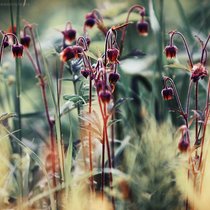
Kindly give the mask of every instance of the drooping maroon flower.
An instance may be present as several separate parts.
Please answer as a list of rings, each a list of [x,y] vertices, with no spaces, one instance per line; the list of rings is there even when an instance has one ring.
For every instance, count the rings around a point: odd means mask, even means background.
[[[88,13],[85,17],[86,19],[84,25],[87,27],[91,28],[95,25],[96,21],[96,19],[94,13],[90,12],[92,13]]]
[[[137,30],[139,34],[139,35],[143,36],[147,36],[148,34],[149,29],[149,25],[147,21],[146,23],[146,21],[142,19],[142,21],[141,19],[138,23],[137,21],[137,25],[136,28],[137,26]]]
[[[75,58],[75,52],[72,46],[70,46],[66,48],[60,53],[60,57],[61,61],[66,62],[67,61]]]
[[[12,52],[14,57],[17,58],[21,58],[23,54],[23,45],[18,43],[17,43],[13,45],[12,46]]]
[[[92,72],[88,69],[83,69],[82,71],[81,69],[81,73],[86,79],[91,73]]]
[[[74,47],[73,45],[74,55],[75,53],[75,58],[81,58],[83,52],[83,48],[81,46],[75,45]]]
[[[190,147],[190,141],[189,140],[187,131],[182,131],[182,135],[178,144],[178,148],[180,151],[181,152],[187,152]]]
[[[165,47],[164,51],[166,55],[167,60],[168,59],[171,59],[176,57],[176,55],[178,48],[176,46],[172,45],[169,45]]]
[[[194,64],[192,68],[191,80],[192,78],[193,82],[197,82],[199,79],[203,79],[204,77],[208,75],[208,72],[205,66],[201,63],[196,63],[198,64]]]
[[[5,36],[3,43],[3,47],[5,48],[9,46],[9,41],[8,36]]]
[[[64,38],[67,42],[72,43],[76,38],[76,30],[75,30],[71,28],[70,29],[62,31],[62,33],[64,36]]]
[[[95,86],[98,93],[102,90],[103,84],[104,83],[100,80],[98,80],[95,82]]]
[[[173,88],[169,87],[165,87],[161,92],[161,94],[164,100],[172,100],[174,96],[174,93]]]
[[[103,103],[109,103],[111,99],[111,95],[112,96],[110,91],[106,90],[105,91],[101,91],[101,94],[100,92],[99,96]]]
[[[110,73],[109,76],[109,82],[110,84],[114,84],[119,80],[120,76],[118,73]]]
[[[181,139],[178,145],[178,149],[182,152],[186,152],[189,148],[190,147],[190,143],[187,141],[183,139]]]
[[[28,35],[26,35],[20,38],[20,42],[25,48],[29,48],[31,39],[32,38]]]
[[[116,48],[111,48],[107,50],[107,54],[109,62],[114,63],[118,63],[118,59],[117,61],[119,54],[119,50]]]

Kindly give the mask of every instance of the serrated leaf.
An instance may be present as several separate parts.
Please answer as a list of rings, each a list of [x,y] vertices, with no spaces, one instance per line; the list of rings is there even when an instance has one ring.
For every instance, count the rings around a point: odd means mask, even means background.
[[[113,119],[115,120],[110,120],[108,124],[108,126],[111,126],[117,123],[122,122],[122,119]]]
[[[94,55],[94,53],[89,50],[90,51],[85,52],[86,56],[87,56],[97,61],[97,59],[98,59],[96,55]]]
[[[82,103],[86,104],[86,102],[83,97],[82,97],[78,95],[65,95],[63,96],[64,100],[68,100],[73,102],[75,103],[84,102]]]
[[[185,66],[181,64],[177,63],[175,63],[173,64],[166,65],[163,67],[168,68],[166,67],[171,68],[182,69],[187,71],[190,72],[191,70]]]
[[[117,108],[121,105],[129,100],[134,100],[131,98],[121,98],[117,100],[112,109],[113,109],[113,110]]]

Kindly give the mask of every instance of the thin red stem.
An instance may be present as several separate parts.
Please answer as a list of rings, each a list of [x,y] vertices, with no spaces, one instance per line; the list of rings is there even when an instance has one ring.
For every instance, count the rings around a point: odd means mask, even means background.
[[[125,22],[126,25],[128,23],[131,12],[132,12],[136,9],[141,12],[142,16],[144,16],[145,10],[145,8],[143,6],[139,5],[134,5],[128,10],[128,14]],[[125,27],[122,32],[122,34],[120,44],[120,55],[122,54],[124,41],[125,40],[126,28],[127,27]]]
[[[185,38],[182,33],[175,31],[171,31],[173,32],[169,32],[170,36],[170,38],[171,44],[174,36],[174,35],[178,35],[182,38],[187,54],[189,59],[190,67],[192,68],[193,67],[193,63],[189,49],[189,47]]]
[[[90,176],[91,185],[91,189],[94,190],[94,185],[93,174],[93,170],[92,155],[92,139],[91,124],[89,124],[89,130],[88,134],[89,144],[89,156],[90,168],[91,178]],[[91,74],[89,77],[89,114],[91,114],[92,110],[92,83]]]
[[[51,157],[52,166],[53,180],[53,186],[56,187],[56,183],[55,172],[56,172],[55,165],[55,148],[54,131],[54,125],[50,117],[49,110],[49,109],[46,92],[46,86],[42,73],[39,61],[38,53],[35,41],[35,38],[33,33],[32,28],[29,28],[31,35],[34,48],[37,68],[35,68],[35,70],[36,75],[39,80],[40,84],[41,91],[42,93],[43,101],[45,109],[46,116],[49,128],[50,139],[51,149],[52,156]],[[32,58],[28,52],[27,54],[31,62]],[[35,67],[35,63],[33,61],[32,64]]]
[[[196,120],[195,125],[195,141],[197,144],[198,138],[198,118],[197,114],[198,108],[198,80],[195,85],[195,105],[196,117],[195,122]]]
[[[206,41],[206,43],[205,43],[203,48],[202,51],[200,62],[203,63],[206,61],[204,60],[203,62],[204,57],[203,59],[206,49],[206,48],[210,38],[210,35],[209,35]]]

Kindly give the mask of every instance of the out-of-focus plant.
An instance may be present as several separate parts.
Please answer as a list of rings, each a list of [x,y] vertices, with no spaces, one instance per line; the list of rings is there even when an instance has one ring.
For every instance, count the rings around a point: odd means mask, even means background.
[[[161,93],[162,93],[163,99],[168,101],[174,98],[177,103],[177,107],[172,108],[183,118],[184,124],[180,127],[181,135],[178,147],[181,152],[187,152],[188,156],[188,171],[186,175],[194,184],[194,188],[202,192],[203,179],[205,168],[204,166],[205,164],[207,153],[204,156],[204,151],[208,152],[208,150],[204,150],[204,146],[207,144],[206,133],[207,126],[209,117],[209,92],[210,90],[209,79],[204,89],[206,93],[206,101],[204,105],[200,102],[199,98],[199,88],[201,80],[206,78],[208,75],[208,73],[206,65],[208,57],[207,51],[207,47],[210,37],[209,35],[207,39],[204,43],[200,38],[197,37],[200,45],[201,45],[201,53],[200,58],[198,63],[194,63],[186,40],[183,34],[177,31],[172,31],[169,33],[170,37],[170,42],[168,46],[166,46],[165,51],[166,57],[170,59],[175,58],[177,53],[177,48],[173,42],[175,34],[182,38],[188,57],[189,67],[185,67],[190,71],[190,78],[186,103],[185,107],[184,109],[174,82],[170,77],[165,76],[163,77],[164,83],[164,87]],[[193,203],[188,204],[188,197],[186,200],[186,209],[195,208]],[[193,86],[194,86],[194,95],[193,106],[190,102]],[[190,135],[190,131],[194,131],[194,135]],[[191,108],[194,114],[191,117]]]

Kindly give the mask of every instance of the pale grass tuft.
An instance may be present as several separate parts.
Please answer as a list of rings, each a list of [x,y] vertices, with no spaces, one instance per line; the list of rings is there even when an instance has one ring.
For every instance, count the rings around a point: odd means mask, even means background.
[[[11,169],[10,163],[11,153],[11,146],[9,137],[5,130],[3,125],[0,122],[0,175],[0,208],[5,201],[8,195],[7,189],[5,185],[6,185],[8,177],[10,173]]]

